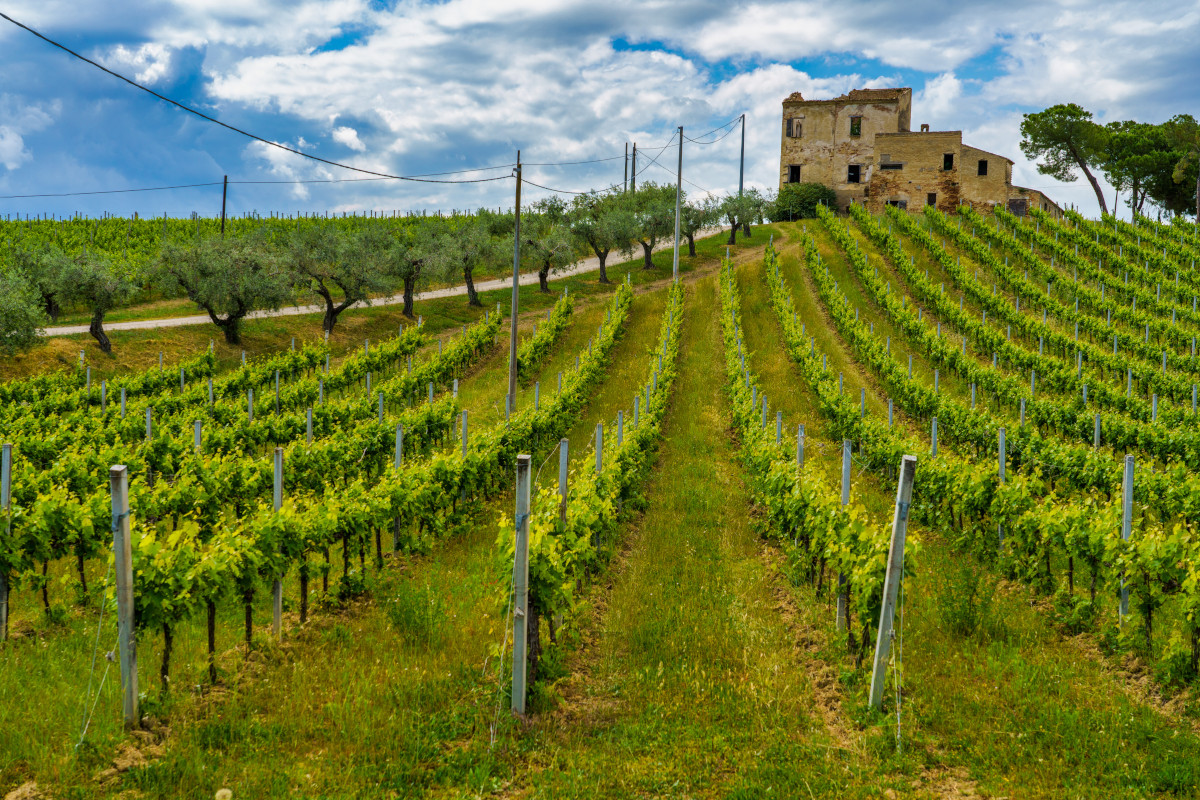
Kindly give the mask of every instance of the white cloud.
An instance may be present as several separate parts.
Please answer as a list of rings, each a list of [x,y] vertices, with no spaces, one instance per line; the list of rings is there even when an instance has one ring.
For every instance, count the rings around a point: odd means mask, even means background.
[[[61,111],[61,104],[56,101],[45,104],[23,104],[20,98],[7,94],[0,94],[0,119],[4,122],[0,126],[0,164],[8,171],[16,170],[32,158],[32,153],[25,144],[25,136],[42,130],[51,125],[54,119]]]
[[[123,45],[118,45],[111,49],[107,57],[102,62],[108,67],[124,74],[132,73],[135,80],[143,84],[152,85],[167,75],[171,66],[171,50],[165,45],[158,43],[147,43],[135,48],[130,48]]]
[[[361,141],[356,130],[346,126],[342,126],[334,129],[332,133],[332,138],[337,142],[357,152],[362,152],[366,150],[366,146]]]

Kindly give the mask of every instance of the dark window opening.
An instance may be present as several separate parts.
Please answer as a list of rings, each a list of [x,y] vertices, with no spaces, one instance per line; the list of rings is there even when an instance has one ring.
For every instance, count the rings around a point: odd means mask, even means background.
[[[937,197],[936,193],[927,193],[927,205],[936,207],[937,201]]]
[[[880,165],[880,170],[899,170],[903,168],[903,163],[884,163]]]
[[[907,200],[886,200],[886,205],[895,207],[901,210],[907,210]]]
[[[978,176],[988,176],[988,163],[986,159],[981,159],[978,163]]]
[[[789,165],[788,170],[788,183],[799,183],[801,179],[801,165]]]
[[[861,166],[856,164],[852,164],[848,166],[848,170],[847,183],[860,183],[861,175]]]
[[[943,170],[952,170],[954,167],[954,155],[951,153],[946,153],[943,157]]]
[[[862,116],[852,116],[850,119],[850,136],[861,136],[861,128]]]

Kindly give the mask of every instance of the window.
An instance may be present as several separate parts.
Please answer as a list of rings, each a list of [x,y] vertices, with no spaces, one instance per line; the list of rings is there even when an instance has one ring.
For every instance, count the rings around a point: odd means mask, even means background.
[[[903,168],[903,163],[880,163],[880,170],[899,170]]]
[[[848,166],[848,170],[847,183],[861,183],[861,166],[856,164],[852,164]]]
[[[862,116],[852,116],[850,119],[850,136],[856,137],[861,135],[861,126]]]
[[[927,193],[927,206],[932,206],[936,207],[937,201],[937,197],[936,193]]]
[[[886,205],[895,207],[901,210],[907,210],[907,200],[898,199],[886,200]]]
[[[988,176],[988,163],[986,159],[980,159],[978,162],[978,176]]]
[[[790,138],[800,138],[802,134],[802,123],[800,119],[787,119],[787,127],[786,136]]]
[[[952,170],[954,167],[954,155],[951,153],[946,153],[943,157],[943,170]]]
[[[801,165],[789,165],[788,170],[788,183],[799,183],[801,180]]]

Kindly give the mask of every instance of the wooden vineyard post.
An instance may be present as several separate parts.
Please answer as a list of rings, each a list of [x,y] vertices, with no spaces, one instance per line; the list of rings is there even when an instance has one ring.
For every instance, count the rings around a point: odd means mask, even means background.
[[[804,468],[805,446],[805,424],[799,424],[797,434],[796,457],[796,462],[798,471]]]
[[[202,421],[198,419],[194,421],[194,448],[197,452],[201,450],[202,442]]]
[[[560,496],[560,523],[565,529],[567,510],[568,483],[569,449],[569,438],[560,439],[559,452],[559,481],[558,488]]]
[[[1123,541],[1127,541],[1131,538],[1134,473],[1134,456],[1126,454],[1124,462],[1122,494],[1122,524],[1121,533]],[[1120,581],[1119,621],[1123,624],[1123,619],[1128,613],[1128,592],[1123,572]]]
[[[529,606],[528,589],[528,555],[531,455],[522,454],[517,457],[515,524],[515,547],[513,581],[514,590],[513,603],[513,652],[512,711],[519,714],[525,714],[527,666],[527,627]]]
[[[122,387],[121,389],[120,402],[120,417],[123,421],[126,415],[126,388]]]
[[[396,427],[395,438],[394,468],[397,472],[401,469],[403,461],[403,425],[398,423]],[[393,551],[398,553],[400,549],[401,531],[401,519],[397,516],[393,521]]]
[[[311,445],[313,437],[313,419],[312,415],[313,411],[311,407],[306,410],[306,443]]]
[[[882,699],[886,676],[886,664],[894,634],[893,626],[899,589],[903,576],[903,565],[907,523],[917,462],[916,456],[905,455],[902,459],[892,527],[892,535],[889,551],[873,666],[869,702],[870,707],[879,709]]]
[[[851,442],[848,438],[843,443],[841,485],[841,504],[843,508],[849,505],[850,497],[851,462]],[[843,572],[838,574],[838,589],[836,619],[838,630],[843,631],[848,629],[848,598],[845,588],[847,578]]]
[[[12,467],[12,444],[5,443],[0,450],[0,509],[5,515],[5,545],[11,538],[11,489]],[[7,641],[8,619],[9,577],[6,568],[0,571],[0,641]]]
[[[283,483],[283,447],[275,447],[274,454],[273,509],[277,514],[282,506]],[[273,584],[273,634],[277,640],[281,638],[282,604],[282,575],[277,575]]]
[[[998,429],[998,476],[1000,485],[1004,485],[1006,481],[1006,429],[1002,427]],[[1004,541],[1004,533],[1003,522],[998,522],[998,547],[1002,550]]]
[[[937,418],[936,416],[932,418],[931,427],[931,457],[937,457]]]
[[[117,465],[110,468],[110,485],[115,563],[116,594],[118,615],[118,644],[122,690],[123,719],[126,730],[139,725],[135,614],[132,561],[131,532],[129,513],[128,474],[126,466]]]

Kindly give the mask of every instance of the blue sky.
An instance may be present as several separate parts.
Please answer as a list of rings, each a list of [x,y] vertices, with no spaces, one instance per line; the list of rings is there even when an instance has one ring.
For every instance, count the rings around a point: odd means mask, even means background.
[[[526,163],[620,157],[627,141],[655,149],[668,141],[678,124],[694,137],[746,112],[746,182],[773,189],[779,164],[779,102],[796,89],[812,99],[866,86],[911,86],[915,90],[913,123],[964,131],[967,142],[1015,159],[1014,179],[1094,215],[1097,202],[1083,180],[1064,185],[1038,174],[1018,149],[1020,114],[1059,102],[1080,102],[1102,121],[1130,118],[1153,121],[1200,110],[1200,7],[1194,2],[1008,2],[1003,4],[818,2],[657,2],[542,0],[537,2],[320,0],[101,2],[87,0],[0,0],[0,10],[109,67],[235,126],[323,157],[396,174],[429,173],[511,163],[519,147]],[[0,195],[93,191],[214,182],[320,180],[354,175],[263,146],[180,111],[73,58],[0,19]],[[445,209],[511,205],[512,181],[453,185],[386,182],[233,185],[230,213]],[[171,191],[36,199],[0,199],[0,214],[216,214],[221,206],[219,186]],[[739,138],[736,133],[711,146],[686,145],[683,171],[693,193],[737,189]],[[526,177],[555,188],[585,190],[622,181],[623,160],[567,167],[528,167]],[[671,173],[651,164],[641,180],[672,181]],[[659,159],[674,170],[674,148]]]

